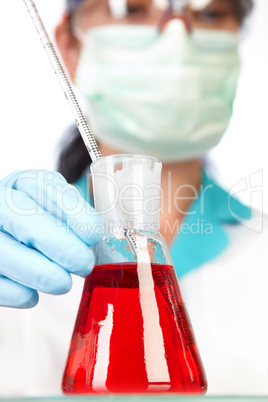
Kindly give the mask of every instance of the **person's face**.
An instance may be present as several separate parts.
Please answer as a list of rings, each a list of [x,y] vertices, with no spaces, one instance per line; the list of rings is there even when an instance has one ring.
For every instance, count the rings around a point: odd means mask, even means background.
[[[158,6],[154,0],[126,0],[126,4],[124,16],[117,18],[113,15],[108,0],[83,0],[72,17],[65,15],[61,23],[57,28],[56,33],[56,40],[64,61],[69,71],[72,80],[74,79],[82,44],[73,35],[70,22],[70,17],[75,24],[76,22],[83,31],[97,26],[116,24],[130,24],[157,25],[163,17],[165,10]],[[195,8],[188,5],[185,10],[186,18],[189,24],[190,29],[223,30],[235,32],[239,29],[240,24],[236,12],[233,0],[212,0],[209,2],[204,0],[204,7],[200,9]],[[175,12],[162,22],[161,29],[164,29],[165,24],[170,18],[183,17]]]

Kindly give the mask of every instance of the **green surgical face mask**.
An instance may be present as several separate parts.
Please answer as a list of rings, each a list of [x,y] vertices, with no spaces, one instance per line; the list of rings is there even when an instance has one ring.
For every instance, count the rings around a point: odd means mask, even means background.
[[[96,139],[123,152],[147,154],[158,158],[164,162],[192,159],[199,157],[218,143],[227,127],[232,113],[232,106],[235,95],[239,70],[239,60],[237,52],[237,35],[229,32],[200,30],[188,35],[182,22],[178,20],[172,20],[161,35],[157,36],[155,28],[150,26],[137,26],[123,25],[94,28],[88,31],[86,41],[82,49],[76,76],[76,85],[88,101],[90,122]]]

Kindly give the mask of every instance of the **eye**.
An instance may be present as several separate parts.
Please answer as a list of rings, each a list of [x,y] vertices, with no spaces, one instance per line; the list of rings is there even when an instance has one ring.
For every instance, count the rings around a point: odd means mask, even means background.
[[[128,5],[127,8],[127,15],[131,16],[135,16],[144,15],[146,13],[146,9],[144,7],[137,5]]]
[[[127,13],[130,14],[135,14],[140,12],[141,7],[137,6],[133,6],[129,5],[127,8]]]
[[[152,0],[127,0],[126,3],[126,15],[130,18],[142,18],[147,17],[152,9]],[[118,0],[113,0],[116,1]]]
[[[226,7],[220,6],[214,7],[208,7],[204,9],[199,11],[195,10],[189,10],[189,14],[192,21],[193,26],[197,25],[201,27],[222,27],[231,21],[235,18],[233,11],[231,7]]]
[[[205,11],[198,13],[197,14],[198,18],[201,19],[208,21],[214,21],[223,19],[229,17],[230,13],[224,11],[210,10],[205,10]]]

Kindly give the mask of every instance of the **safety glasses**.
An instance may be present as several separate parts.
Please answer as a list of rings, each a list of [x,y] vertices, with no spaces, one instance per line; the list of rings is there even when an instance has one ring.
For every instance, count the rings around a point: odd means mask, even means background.
[[[71,17],[71,24],[73,32],[81,42],[85,41],[89,30],[93,28],[110,25],[127,25],[147,27],[154,27],[158,34],[162,32],[169,21],[173,19],[179,19],[183,21],[188,32],[194,36],[196,30],[219,30],[229,32],[236,32],[240,26],[236,13],[234,4],[234,0],[83,0],[77,7]]]

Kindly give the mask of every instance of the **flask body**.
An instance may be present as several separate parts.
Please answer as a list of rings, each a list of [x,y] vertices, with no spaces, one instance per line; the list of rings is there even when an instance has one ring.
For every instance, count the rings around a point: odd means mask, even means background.
[[[86,394],[99,393],[157,393],[170,392],[200,394],[206,392],[206,379],[190,323],[173,266],[159,263],[146,264],[132,262],[106,264],[95,266],[93,272],[86,279],[63,381],[63,392],[68,393]]]
[[[155,393],[174,392],[184,394],[203,394],[207,387],[205,374],[196,344],[191,324],[182,297],[167,245],[159,230],[160,190],[161,163],[155,159],[142,156],[120,155],[103,158],[93,164],[93,171],[96,179],[93,183],[95,207],[105,222],[105,235],[103,241],[95,247],[95,265],[93,271],[86,279],[72,338],[62,384],[63,392],[69,394],[145,393]]]

